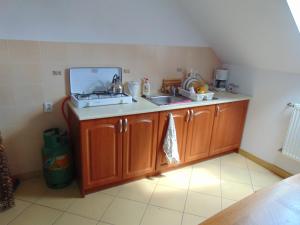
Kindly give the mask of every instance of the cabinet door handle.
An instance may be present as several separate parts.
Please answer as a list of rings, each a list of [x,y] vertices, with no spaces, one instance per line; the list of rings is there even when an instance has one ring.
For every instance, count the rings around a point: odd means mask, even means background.
[[[194,116],[194,112],[191,108],[191,112],[190,121],[192,121]]]
[[[187,113],[186,118],[186,122],[189,122],[190,116],[190,110],[188,110]]]
[[[123,129],[123,122],[121,118],[119,121],[119,132],[122,133]]]
[[[124,120],[124,132],[127,132],[128,128],[128,121],[126,117]]]
[[[220,110],[220,106],[218,104],[216,107],[216,117],[219,116]]]

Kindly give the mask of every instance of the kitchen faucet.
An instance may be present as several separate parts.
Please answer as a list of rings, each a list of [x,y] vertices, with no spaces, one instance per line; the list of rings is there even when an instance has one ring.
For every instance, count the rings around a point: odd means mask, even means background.
[[[172,96],[176,96],[177,88],[175,86],[171,86],[170,91],[170,92]]]

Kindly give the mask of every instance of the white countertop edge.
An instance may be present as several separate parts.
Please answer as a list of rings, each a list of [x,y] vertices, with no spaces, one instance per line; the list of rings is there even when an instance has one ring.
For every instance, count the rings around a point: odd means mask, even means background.
[[[115,117],[122,116],[138,114],[156,112],[172,110],[177,109],[181,109],[193,107],[227,103],[246,100],[250,100],[250,97],[238,94],[233,94],[224,92],[226,93],[216,93],[215,96],[219,99],[213,100],[196,102],[192,102],[176,104],[170,105],[158,106],[141,97],[138,98],[136,103],[128,104],[111,105],[101,106],[86,108],[80,108],[82,109],[76,108],[69,100],[69,105],[72,110],[80,121],[98,119]]]

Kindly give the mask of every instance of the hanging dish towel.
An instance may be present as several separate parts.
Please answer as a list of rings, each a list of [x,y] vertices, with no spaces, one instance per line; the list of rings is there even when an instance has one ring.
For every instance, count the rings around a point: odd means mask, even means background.
[[[164,141],[163,148],[167,159],[169,164],[174,163],[179,163],[180,161],[178,151],[177,139],[176,134],[176,130],[174,121],[172,113],[169,113],[169,117],[168,126],[166,134]]]

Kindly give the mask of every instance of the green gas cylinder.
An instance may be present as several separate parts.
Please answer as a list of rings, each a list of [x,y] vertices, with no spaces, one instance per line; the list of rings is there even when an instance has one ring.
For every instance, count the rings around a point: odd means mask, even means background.
[[[43,132],[44,146],[42,150],[43,162],[43,169],[44,177],[46,181],[48,187],[53,188],[62,188],[68,185],[72,182],[73,178],[73,167],[71,151],[69,146],[68,139],[66,132],[62,132],[60,129],[56,128],[46,130]]]

